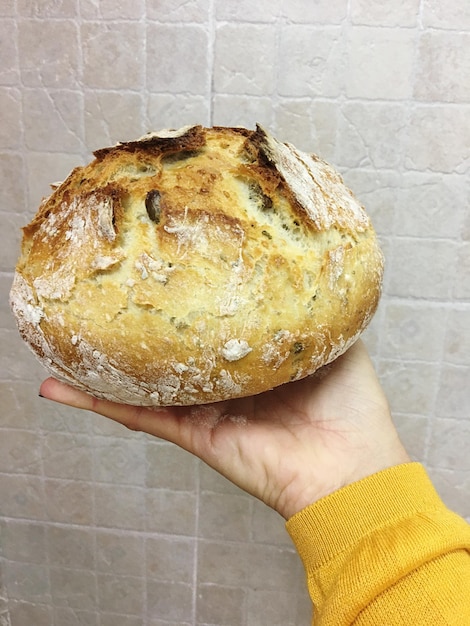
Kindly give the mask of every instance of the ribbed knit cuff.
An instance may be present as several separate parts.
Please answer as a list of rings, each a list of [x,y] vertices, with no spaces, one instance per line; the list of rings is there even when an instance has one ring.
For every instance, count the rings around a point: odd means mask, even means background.
[[[418,463],[407,463],[389,468],[342,488],[300,511],[287,521],[286,527],[307,569],[320,567],[338,554],[346,551],[365,536],[383,526],[392,524],[397,520],[408,517],[418,512],[428,512],[445,507],[433,486],[423,466]]]

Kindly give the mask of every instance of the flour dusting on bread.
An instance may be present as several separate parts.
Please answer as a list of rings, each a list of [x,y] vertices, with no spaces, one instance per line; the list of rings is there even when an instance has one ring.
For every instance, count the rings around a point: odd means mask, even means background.
[[[207,405],[207,411],[194,412],[194,417],[209,425],[231,416],[216,415],[209,406],[220,401],[256,394],[309,375],[344,352],[367,326],[376,308],[381,290],[383,259],[373,227],[363,207],[344,184],[339,174],[318,156],[301,152],[290,144],[281,143],[259,126],[255,129],[191,126],[148,134],[140,139],[97,150],[91,164],[75,168],[66,180],[52,187],[52,194],[42,202],[34,219],[24,229],[22,248],[9,300],[22,337],[39,359],[54,376],[96,396],[140,406]],[[244,415],[233,415],[233,423],[244,423]]]

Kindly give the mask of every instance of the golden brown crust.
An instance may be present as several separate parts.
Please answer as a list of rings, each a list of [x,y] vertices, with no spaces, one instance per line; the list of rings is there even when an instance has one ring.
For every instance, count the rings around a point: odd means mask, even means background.
[[[258,126],[256,130],[195,126],[148,135],[141,139],[96,151],[93,163],[77,169],[43,201],[34,220],[24,229],[23,245],[10,298],[22,337],[54,376],[97,396],[138,405],[190,405],[254,394],[308,375],[343,352],[358,336],[373,315],[380,295],[383,258],[367,215],[330,165],[273,138]]]

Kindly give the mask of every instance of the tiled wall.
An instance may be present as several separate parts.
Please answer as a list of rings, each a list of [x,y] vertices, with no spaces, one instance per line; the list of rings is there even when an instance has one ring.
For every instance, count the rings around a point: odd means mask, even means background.
[[[395,3],[366,0],[1,0],[0,71],[0,290],[0,436],[1,626],[161,626],[168,624],[251,626],[308,624],[310,611],[301,568],[279,517],[232,486],[184,452],[140,434],[131,433],[99,417],[58,407],[36,396],[43,373],[19,339],[6,301],[18,250],[20,226],[28,222],[50,182],[62,179],[73,166],[87,161],[93,149],[155,129],[192,123],[254,126],[257,121],[300,148],[317,152],[338,167],[372,215],[387,257],[384,298],[366,338],[393,407],[397,425],[411,454],[425,463],[444,499],[454,509],[470,519],[470,212],[469,207],[470,121],[470,3],[460,0],[405,0]]]

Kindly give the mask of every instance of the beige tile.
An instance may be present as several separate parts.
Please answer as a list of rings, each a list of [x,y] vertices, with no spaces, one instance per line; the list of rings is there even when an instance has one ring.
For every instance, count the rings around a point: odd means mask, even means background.
[[[296,624],[309,624],[312,622],[313,608],[311,600],[307,592],[306,586],[305,581],[299,582],[298,588],[299,590],[303,588],[305,589],[304,593],[299,593],[296,598]]]
[[[9,16],[13,17],[16,16],[16,4],[15,0],[3,0],[3,1],[0,5],[0,15],[3,16]]]
[[[10,561],[16,561],[29,563],[44,564],[47,560],[45,533],[45,528],[42,524],[28,522],[8,520],[1,523],[1,538],[2,556]]]
[[[193,579],[194,567],[194,549],[195,539],[155,537],[148,537],[145,543],[146,565],[147,570],[146,572],[147,578],[163,581],[177,581],[181,583],[191,583]]]
[[[467,123],[468,117],[468,110],[466,106],[422,105],[418,104],[412,108],[410,120],[407,125],[407,142],[405,146],[405,165],[407,169],[435,171],[445,173],[457,172],[466,173],[466,162],[469,158],[470,134],[470,128]]]
[[[18,85],[20,76],[17,45],[17,22],[14,20],[2,19],[0,26],[0,58],[2,58],[2,66],[0,69],[0,85]]]
[[[126,439],[110,437],[103,437],[95,436],[93,441],[95,460],[95,479],[101,482],[118,483],[116,484],[143,486],[145,483],[145,443],[143,439]]]
[[[152,92],[161,92],[180,93],[196,95],[207,95],[210,79],[207,62],[207,50],[208,40],[206,30],[200,25],[177,25],[148,23],[147,28],[147,87]],[[167,51],[171,49],[171,56]]]
[[[427,101],[440,101],[458,103],[468,102],[470,98],[470,33],[463,33],[436,31],[430,31],[422,34],[419,44],[418,55],[418,65],[414,93],[415,99]]]
[[[13,88],[0,87],[0,109],[2,112],[2,123],[0,126],[0,149],[16,149],[20,147],[21,129],[21,108],[20,93],[17,89]]]
[[[96,534],[96,569],[100,572],[126,575],[133,576],[143,576],[144,572],[145,553],[144,552],[144,540],[143,536],[122,532],[98,531]]]
[[[45,493],[46,499],[45,504],[46,512],[48,519],[54,522],[58,522],[85,525],[89,525],[93,524],[93,489],[91,484],[85,482],[67,481],[49,479],[45,481]]]
[[[289,591],[292,587],[293,580],[301,572],[301,566],[299,558],[295,552],[286,548],[247,543],[236,543],[203,541],[199,544],[198,561],[198,574],[200,583],[210,583],[238,587]]]
[[[358,102],[348,101],[339,109],[338,130],[338,143],[336,153],[336,167],[349,167],[395,169],[402,163],[404,142],[407,136],[406,123],[406,112],[402,104],[383,102]]]
[[[166,622],[181,624],[186,621],[192,623],[193,605],[193,593],[192,586],[178,582],[166,582],[147,580],[147,611],[148,621],[153,624],[152,618],[157,618],[156,624],[160,619],[163,625]]]
[[[468,392],[469,387],[468,383],[469,377],[468,365],[464,366],[460,366],[448,364],[443,364],[440,379],[436,406],[437,408],[436,412],[439,417],[447,418],[448,417],[467,419],[470,414],[470,396]]]
[[[77,16],[78,10],[77,0],[55,0],[52,2],[49,0],[18,0],[18,13],[22,16],[36,18],[50,18],[73,17]]]
[[[273,29],[269,26],[249,24],[242,25],[227,24],[217,27],[215,44],[214,89],[215,93],[224,93],[263,96],[270,95],[274,88],[274,70],[275,38]]]
[[[18,518],[26,518],[30,520],[41,520],[45,519],[44,495],[42,480],[36,476],[14,475],[3,475],[0,484],[0,501],[2,504],[2,514],[7,517]]]
[[[422,237],[451,238],[457,238],[461,230],[468,200],[467,177],[462,175],[453,175],[431,174],[420,172],[407,172],[401,178],[396,190],[396,202],[394,209],[396,217],[394,230],[396,234]]]
[[[90,437],[84,435],[76,434],[49,432],[42,439],[42,456],[44,467],[44,472],[46,476],[56,478],[82,480],[91,480],[93,473],[93,457]]]
[[[10,601],[8,605],[9,622],[7,622],[8,626],[24,626],[28,625],[41,626],[49,626],[53,623],[53,616],[52,607],[45,605],[35,604],[31,602],[21,601]]]
[[[391,405],[392,411],[407,414],[411,413],[424,416],[428,416],[433,409],[438,381],[438,369],[435,364],[431,364],[415,362],[395,361],[382,359],[379,363],[378,372],[379,376]]]
[[[26,208],[25,197],[26,199],[25,179],[23,170],[24,164],[24,160],[21,155],[4,153],[0,155],[0,210],[8,212],[24,212]]]
[[[386,303],[382,331],[382,343],[381,351],[382,355],[392,358],[413,359],[436,362],[440,360],[444,342],[445,325],[447,314],[447,308],[440,306],[417,305],[413,303]]]
[[[343,176],[345,183],[364,206],[373,223],[374,227],[378,234],[389,235],[394,231],[395,216],[399,208],[399,196],[402,177],[397,171],[384,171],[362,168],[354,168],[345,172]]]
[[[446,300],[450,298],[452,291],[452,281],[448,278],[453,275],[457,253],[456,245],[450,241],[444,241],[409,239],[402,238],[394,242],[391,258],[389,262],[390,279],[387,291],[389,295],[404,297],[423,298],[434,300]]]
[[[25,161],[27,173],[27,188],[28,208],[29,218],[33,217],[39,207],[40,201],[51,194],[51,183],[64,181],[74,168],[83,164],[83,160],[81,156],[77,154],[38,152],[29,152],[25,157]],[[48,145],[43,145],[42,150],[46,149]]]
[[[83,19],[88,20],[139,20],[145,15],[145,0],[120,0],[119,4],[112,0],[101,0],[97,3],[96,0],[80,0],[80,14]]]
[[[54,624],[70,626],[102,626],[101,620],[101,616],[93,612],[80,610],[77,608],[73,608],[59,607],[55,606],[53,610],[54,618]],[[114,616],[114,626],[116,625],[116,616]],[[59,601],[64,601],[61,597]]]
[[[194,534],[196,526],[197,501],[195,492],[175,491],[152,489],[148,488],[145,492],[146,506],[146,514],[145,518],[147,531],[175,535],[185,535],[190,536]]]
[[[296,96],[311,97],[315,96],[328,97],[334,97],[339,95],[341,88],[344,69],[342,59],[342,38],[340,29],[335,27],[326,29],[303,25],[287,25],[281,31],[279,47],[278,88],[279,95],[289,97]],[[296,71],[291,71],[294,66]]]
[[[16,324],[9,305],[9,293],[13,278],[13,273],[5,273],[0,275],[0,328],[11,330],[16,330]],[[2,422],[2,426],[6,428],[9,424]]]
[[[426,456],[427,444],[427,438],[429,417],[412,416],[401,414],[394,414],[393,419],[401,440],[406,450],[413,460],[423,462]]]
[[[447,323],[447,330],[445,340],[445,346],[444,359],[448,362],[459,365],[467,365],[470,352],[470,307],[460,310],[455,309],[450,311]]]
[[[41,603],[50,601],[48,569],[46,565],[40,564],[9,562],[4,573],[6,587],[9,599],[22,600]]]
[[[117,620],[118,619],[119,626],[143,626],[144,622],[142,616],[131,616],[122,614],[117,617],[115,613],[106,614],[102,610],[99,615],[100,621],[100,626],[116,626]]]
[[[210,124],[209,115],[209,104],[206,97],[201,96],[185,94],[183,98],[179,95],[165,94],[161,94],[150,94],[148,97],[147,108],[148,130],[158,130],[164,128],[177,128],[184,125],[201,124],[206,126]]]
[[[31,372],[36,372],[37,364],[35,358],[21,338],[17,330],[13,329],[0,329],[0,344],[2,348],[0,355],[0,371],[7,373],[9,380],[22,380],[31,378]],[[0,227],[3,225],[2,214],[0,214]],[[0,264],[0,272],[2,266]]]
[[[86,612],[95,610],[97,606],[97,586],[95,573],[87,570],[75,570],[67,568],[57,567],[51,567],[50,571],[51,589],[52,598],[55,606],[67,609],[63,614],[71,619],[61,623],[66,624],[76,624],[80,626],[87,626],[90,622],[85,620],[90,617]]]
[[[85,86],[89,88],[108,89],[140,89],[144,83],[144,45],[145,37],[143,24],[132,22],[84,22],[81,26],[81,39],[83,51],[83,81]]]
[[[145,527],[145,495],[144,491],[133,486],[125,486],[113,484],[94,484],[95,502],[95,522],[97,526],[117,529],[138,530],[143,530]]]
[[[113,574],[97,574],[98,604],[100,611],[111,611],[115,613],[122,613],[139,616],[143,614],[144,610],[144,605],[145,579],[138,577],[124,576],[120,576]]]
[[[9,233],[9,237],[3,241],[0,250],[0,271],[13,272],[19,257],[21,241],[21,228],[26,225],[27,220],[23,214],[0,212],[0,232]],[[15,332],[15,338],[19,334]]]
[[[249,541],[251,533],[252,498],[248,496],[239,496],[209,493],[205,492],[200,495],[198,533],[200,537],[217,540],[218,539],[224,539],[230,541]]]
[[[273,591],[267,591],[254,589],[247,592],[247,618],[246,622],[247,626],[298,626],[296,611],[296,595],[279,590]]]
[[[416,26],[418,21],[420,0],[409,0],[395,5],[392,9],[380,0],[351,0],[351,19],[353,24],[370,25],[370,26],[411,27]]]
[[[314,132],[311,107],[311,103],[306,99],[291,99],[284,97],[277,103],[274,109],[275,128],[273,128],[273,132],[280,141],[285,141],[293,144],[298,148],[307,152],[315,152],[320,155],[320,149],[314,145],[313,136]]]
[[[245,495],[245,492],[207,465],[201,462],[199,470],[200,474],[200,489],[222,494],[232,494],[236,496]]]
[[[146,486],[173,490],[193,491],[196,487],[197,474],[198,466],[196,458],[189,453],[171,444],[164,444],[148,441],[146,447]]]
[[[428,462],[432,467],[453,470],[470,471],[470,458],[468,452],[468,443],[470,440],[470,422],[467,420],[445,419],[435,418],[431,423],[431,434],[430,447],[428,457]]]
[[[447,506],[465,518],[470,522],[470,473],[467,471],[430,468],[428,471],[435,487]]]
[[[68,433],[77,433],[90,434],[90,420],[94,418],[90,414],[82,410],[64,406],[37,396],[37,391],[38,385],[31,392],[31,396],[29,400],[32,404],[35,400],[39,407],[36,409],[34,405],[32,410],[36,412],[40,424],[44,431],[55,433],[59,432]],[[46,375],[43,371],[43,373],[40,379],[45,379]]]
[[[411,30],[387,28],[353,27],[350,33],[347,52],[348,64],[346,75],[346,93],[349,98],[356,98],[397,100],[409,98],[412,92],[412,83],[414,63],[415,33]]]
[[[260,0],[254,4],[251,0],[216,0],[215,5],[215,14],[217,19],[223,21],[246,22],[272,22],[278,17],[281,4],[281,0]]]
[[[338,107],[329,102],[313,101],[311,110],[313,133],[312,143],[305,151],[309,153],[312,152],[318,154],[320,157],[334,165],[336,158],[336,150],[338,127]]]
[[[463,3],[458,0],[447,0],[444,4],[439,0],[423,0],[422,5],[422,18],[423,26],[428,27],[433,27],[441,29],[462,30],[470,30],[470,7],[467,3]]]
[[[83,147],[82,121],[83,117],[83,98],[79,92],[62,90],[56,91],[37,89],[28,89],[23,91],[23,111],[25,143],[28,149],[41,151],[78,153]]]
[[[289,22],[300,23],[327,24],[340,24],[346,17],[348,9],[348,4],[347,0],[339,0],[336,2],[331,2],[327,0],[320,0],[314,3],[307,3],[302,0],[291,0],[287,3],[281,4],[282,8],[282,14]]]
[[[148,626],[193,626],[194,621],[190,623],[188,622],[182,622],[180,619],[176,622],[169,622],[168,620],[164,619],[156,619],[149,618],[147,621]]]
[[[470,301],[470,243],[464,243],[459,246],[457,254],[457,265],[454,283],[453,295],[456,299]]]
[[[79,44],[77,23],[71,20],[19,20],[18,41],[22,83],[28,87],[42,87],[75,88],[79,83]]]
[[[209,4],[203,0],[147,0],[147,18],[161,22],[194,22],[205,23],[209,17]]]
[[[0,472],[10,473],[33,474],[41,474],[41,467],[40,442],[37,433],[20,430],[6,429],[2,429],[0,439]]]
[[[267,506],[259,500],[253,499],[252,530],[252,537],[253,541],[263,544],[264,543],[278,545],[292,546],[291,540],[285,528],[285,520],[276,512]]]
[[[22,381],[9,382],[0,382],[0,396],[2,400],[2,426],[5,428],[21,428],[33,430],[39,426],[38,417],[40,410],[39,405],[41,401],[37,394],[37,388],[35,384]]]
[[[466,242],[470,242],[470,214],[469,210],[464,212],[464,217],[462,227],[462,231],[461,235],[463,240]]]
[[[233,624],[245,624],[246,604],[246,591],[239,588],[222,587],[218,585],[199,585],[197,596],[197,606],[196,617],[198,623],[216,624],[219,626],[229,626]]]
[[[86,569],[90,570],[94,568],[95,554],[95,534],[93,530],[81,529],[69,526],[47,526],[47,539],[49,551],[49,561],[52,567],[63,567],[77,569]]]
[[[2,617],[8,616],[8,607],[9,603],[8,596],[8,592],[6,582],[6,578],[4,570],[5,569],[4,565],[5,561],[2,561],[2,567],[0,570],[0,620]]]
[[[143,125],[144,116],[143,111],[143,100],[140,94],[132,93],[97,91],[88,91],[85,95],[85,139],[88,150],[92,150],[114,144],[120,141],[127,141],[135,139],[143,135],[146,130]]]
[[[8,612],[8,602],[6,585],[4,583],[4,578],[2,578],[0,573],[0,616]]]
[[[297,100],[284,97],[279,99],[274,108],[274,123],[273,132],[279,140],[289,142],[308,153],[315,153],[324,159],[333,161],[336,144],[337,120],[337,108],[335,104],[322,102],[313,102],[308,99]]]
[[[273,116],[273,107],[271,98],[237,95],[228,95],[216,94],[213,100],[213,124],[225,126],[240,126],[251,129],[255,129],[257,122],[266,128],[271,128],[273,124],[272,120]]]

